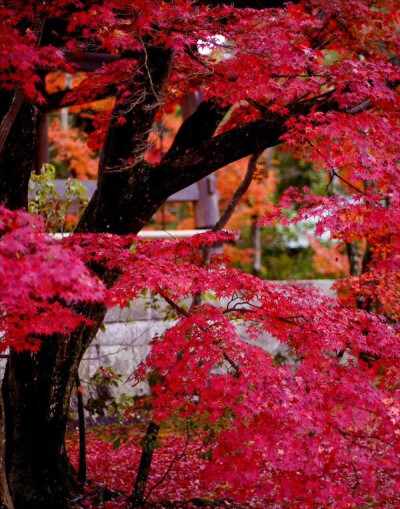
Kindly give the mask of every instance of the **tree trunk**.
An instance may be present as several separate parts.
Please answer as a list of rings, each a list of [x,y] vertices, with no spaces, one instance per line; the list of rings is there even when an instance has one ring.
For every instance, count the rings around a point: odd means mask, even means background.
[[[38,134],[42,115],[40,109],[35,105],[30,103],[24,99],[21,90],[17,90],[15,94],[2,102],[0,109],[2,116],[1,130],[0,171],[0,204],[12,209],[27,208],[28,185],[35,153]],[[8,421],[11,417],[0,393],[0,509],[13,509],[13,505],[6,476],[7,452],[9,448],[8,431],[11,425]],[[3,99],[8,98],[5,93]]]
[[[5,467],[6,445],[5,418],[4,411],[4,404],[3,397],[0,391],[0,509],[13,509],[13,505],[8,486]]]
[[[68,416],[70,396],[74,386],[76,372],[83,354],[103,319],[106,311],[104,307],[97,305],[86,309],[86,315],[91,317],[94,325],[82,327],[69,337],[60,336],[44,340],[38,354],[11,352],[3,384],[3,390],[6,415],[6,462],[9,485],[16,509],[62,508],[67,507],[68,500],[77,493],[78,487],[73,470],[69,463],[65,448],[65,433]]]
[[[79,457],[78,480],[80,483],[84,483],[86,480],[87,471],[86,454],[86,432],[85,419],[84,404],[80,379],[78,371],[76,372],[75,379],[76,384],[77,400],[78,411],[79,431]]]
[[[260,228],[258,224],[258,219],[255,215],[252,219],[251,234],[252,247],[254,251],[253,264],[252,275],[259,277],[261,273],[262,261],[261,235]]]
[[[349,262],[350,272],[350,276],[359,276],[361,273],[361,255],[358,247],[356,242],[346,242],[346,249]]]

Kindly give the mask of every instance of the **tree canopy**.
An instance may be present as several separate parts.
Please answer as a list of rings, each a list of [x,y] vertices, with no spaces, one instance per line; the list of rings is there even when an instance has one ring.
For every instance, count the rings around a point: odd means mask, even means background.
[[[3,342],[11,348],[3,388],[6,423],[6,472],[15,508],[66,507],[79,491],[66,455],[64,439],[69,400],[81,358],[100,326],[108,306],[125,305],[142,291],[152,290],[170,305],[178,320],[166,333],[154,339],[152,351],[135,375],[136,380],[153,378],[149,430],[143,442],[143,452],[129,507],[143,507],[148,475],[160,425],[174,426],[178,433],[202,438],[201,471],[239,503],[252,495],[261,508],[273,503],[282,507],[398,505],[399,405],[398,293],[399,219],[399,12],[396,0],[270,1],[236,2],[127,0],[37,2],[19,0],[1,3],[0,85],[5,99],[0,106],[0,203],[13,210],[27,206],[29,176],[36,159],[38,138],[45,113],[63,106],[88,104],[111,97],[105,110],[96,110],[88,143],[92,151],[101,148],[97,189],[75,231],[62,245],[40,233],[40,224],[23,213],[1,209],[0,234],[1,333]],[[136,235],[169,196],[234,161],[252,155],[245,180],[252,176],[259,152],[282,143],[295,155],[326,174],[326,196],[313,196],[307,188],[289,188],[261,222],[286,224],[310,217],[317,220],[317,235],[325,231],[345,243],[352,256],[351,277],[337,284],[343,299],[332,299],[309,287],[279,286],[228,267],[226,257],[209,257],[209,246],[231,238],[221,230],[226,217],[208,234],[185,241],[142,242]],[[179,128],[167,152],[158,161],[149,158],[155,123],[182,103],[184,96],[201,88],[204,100]],[[50,92],[45,87],[46,74],[55,70],[89,73],[73,88]],[[289,347],[293,363],[279,364],[256,343],[265,331]],[[241,340],[237,323],[255,343]],[[203,292],[213,292],[217,301],[203,301]],[[332,192],[333,182],[339,182],[340,192]]]

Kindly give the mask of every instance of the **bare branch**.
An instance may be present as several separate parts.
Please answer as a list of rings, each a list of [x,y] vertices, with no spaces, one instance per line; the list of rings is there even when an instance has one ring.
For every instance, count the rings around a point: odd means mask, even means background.
[[[157,291],[162,298],[179,314],[188,318],[190,317],[190,313],[178,304],[175,302],[159,288]]]
[[[218,232],[222,230],[226,225],[231,217],[238,203],[248,189],[252,181],[256,167],[257,162],[259,158],[263,151],[261,150],[252,155],[250,158],[245,176],[242,182],[235,192],[224,212],[221,217],[212,230],[214,232]]]

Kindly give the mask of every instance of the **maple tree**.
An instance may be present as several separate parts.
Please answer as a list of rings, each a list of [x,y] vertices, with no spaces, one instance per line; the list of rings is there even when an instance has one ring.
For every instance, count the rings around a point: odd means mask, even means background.
[[[18,279],[24,307],[43,306],[43,316],[50,316],[59,305],[79,312],[84,321],[74,326],[68,311],[54,320],[54,329],[41,329],[42,315],[29,314],[34,335],[50,334],[35,352],[19,352],[16,328],[10,329],[10,351],[3,388],[6,429],[6,471],[15,508],[67,507],[78,491],[65,451],[65,431],[69,400],[81,357],[99,328],[109,305],[124,305],[141,291],[151,290],[167,301],[180,319],[162,337],[155,338],[152,351],[136,375],[138,380],[156,374],[159,380],[152,388],[151,419],[134,487],[128,503],[132,507],[143,505],[158,429],[165,422],[201,438],[202,473],[220,490],[240,502],[251,494],[263,504],[356,506],[398,504],[399,362],[398,341],[399,113],[399,14],[396,0],[305,0],[289,3],[273,0],[222,2],[207,1],[109,0],[80,3],[70,0],[43,2],[15,0],[1,3],[0,86],[5,99],[0,106],[0,202],[12,210],[27,207],[29,177],[45,109],[88,103],[113,96],[110,108],[96,113],[89,142],[92,151],[101,147],[98,187],[72,237],[64,242],[66,251],[48,240],[32,245],[32,235],[22,236],[20,249],[11,242],[9,271],[17,275],[26,258],[15,255],[33,248],[32,265],[26,264],[30,277]],[[299,220],[318,217],[317,234],[326,230],[348,245],[365,245],[364,272],[342,282],[344,302],[325,297],[314,289],[275,285],[226,267],[226,260],[199,255],[198,248],[229,239],[226,233],[216,232],[184,242],[141,243],[135,235],[169,196],[226,165],[280,143],[344,184],[342,194],[314,197],[305,189],[289,189],[264,221],[289,223],[286,212],[296,203]],[[151,132],[165,111],[172,111],[185,94],[202,86],[205,101],[181,125],[170,147],[159,161],[146,160]],[[294,365],[279,365],[262,349],[241,339],[233,323],[240,320],[252,340],[266,330],[290,348]],[[73,74],[89,62],[98,62],[88,76],[69,91],[46,92],[43,75],[56,69]],[[73,296],[81,291],[79,274],[87,274],[78,257],[104,282],[103,297],[82,293],[83,300]],[[74,266],[69,280],[54,259],[61,255]],[[213,292],[220,302],[201,302],[201,293]],[[44,257],[54,269],[49,281],[43,271]],[[180,301],[195,295],[194,304],[189,310]],[[17,303],[5,300],[12,318]],[[31,302],[35,290],[46,293]]]

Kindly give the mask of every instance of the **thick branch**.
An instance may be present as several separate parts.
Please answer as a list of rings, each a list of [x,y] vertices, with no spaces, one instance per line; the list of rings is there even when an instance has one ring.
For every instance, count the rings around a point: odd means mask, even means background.
[[[154,122],[155,116],[162,102],[162,97],[169,74],[173,58],[172,51],[160,48],[149,48],[139,60],[135,75],[131,81],[131,95],[125,99],[118,97],[104,145],[99,167],[98,187],[77,228],[78,232],[106,232],[122,234],[139,231],[150,218],[148,214],[149,207],[154,201],[151,196],[152,190],[149,175],[149,165],[144,161],[149,136]]]
[[[224,212],[221,217],[212,230],[214,232],[220,232],[225,227],[232,215],[238,203],[249,187],[252,181],[256,167],[256,163],[262,152],[262,150],[252,155],[249,161],[246,173],[244,179],[236,190]],[[209,265],[211,254],[211,246],[206,246],[203,248],[202,265]],[[200,305],[202,298],[202,292],[198,292],[194,295],[191,307]]]
[[[4,149],[0,154],[0,204],[12,209],[23,208],[27,206],[28,190],[28,185],[33,163],[35,159],[37,142],[42,115],[40,109],[35,105],[24,100],[20,108],[14,123],[12,125],[5,143]]]
[[[12,98],[9,108],[6,113],[2,119],[0,126],[0,153],[2,153],[7,139],[13,125],[20,111],[24,98],[24,93],[21,87],[17,87]]]
[[[211,138],[219,124],[225,115],[229,108],[227,107],[223,108],[213,101],[203,101],[193,114],[189,116],[179,129],[174,139],[172,146],[164,157],[163,162],[169,161],[179,156],[184,154],[187,149],[197,147],[204,141]]]
[[[205,141],[198,146],[188,150],[182,155],[177,157],[171,161],[164,161],[151,171],[155,181],[166,180],[165,185],[159,188],[159,197],[165,199],[175,192],[195,182],[228,164],[251,154],[279,144],[280,138],[285,131],[284,122],[288,119],[277,114],[272,114],[267,118],[262,118],[226,132]],[[308,105],[308,110],[312,109]],[[164,178],[168,174],[168,179]]]
[[[99,168],[99,185],[106,174],[113,174],[128,171],[144,160],[148,140],[153,124],[155,116],[162,102],[162,96],[169,73],[172,60],[172,51],[150,46],[143,54],[139,60],[126,98],[118,96],[104,145]]]
[[[278,113],[270,113],[261,118],[230,130],[219,135],[204,141],[196,147],[190,148],[183,154],[171,160],[163,160],[158,166],[151,170],[151,177],[154,181],[154,185],[157,189],[157,199],[163,201],[169,196],[183,188],[192,184],[221,168],[237,160],[281,143],[280,137],[286,132],[285,122],[291,117],[301,115],[307,115],[316,107],[321,111],[333,111],[338,109],[337,103],[331,100],[330,92],[319,98],[297,103],[292,106],[288,115],[283,116]],[[163,186],[158,185],[163,181]]]
[[[46,111],[49,111],[71,106],[87,104],[92,102],[110,97],[117,95],[117,90],[115,85],[111,85],[106,89],[94,94],[90,101],[84,98],[77,98],[72,96],[69,98],[66,96],[71,93],[70,89],[63,90],[46,95],[46,105],[45,107]]]
[[[102,160],[100,166],[99,187],[86,210],[77,231],[105,232],[121,234],[136,233],[145,226],[155,212],[169,196],[232,162],[280,143],[280,138],[285,131],[285,122],[291,116],[309,113],[319,100],[324,110],[334,105],[325,106],[331,94],[327,93],[325,97],[295,104],[288,116],[283,117],[277,113],[271,113],[269,117],[264,117],[206,140],[199,145],[188,149],[180,155],[171,159],[164,159],[156,168],[144,162],[131,166],[127,160],[130,156],[127,147],[132,147],[132,137],[139,136],[143,142],[148,135],[146,122],[141,133],[136,133],[139,125],[135,123],[118,137],[119,127],[107,137],[104,152],[107,156],[107,161]],[[184,143],[190,144],[191,137],[189,135]],[[148,109],[142,114],[149,113]]]

